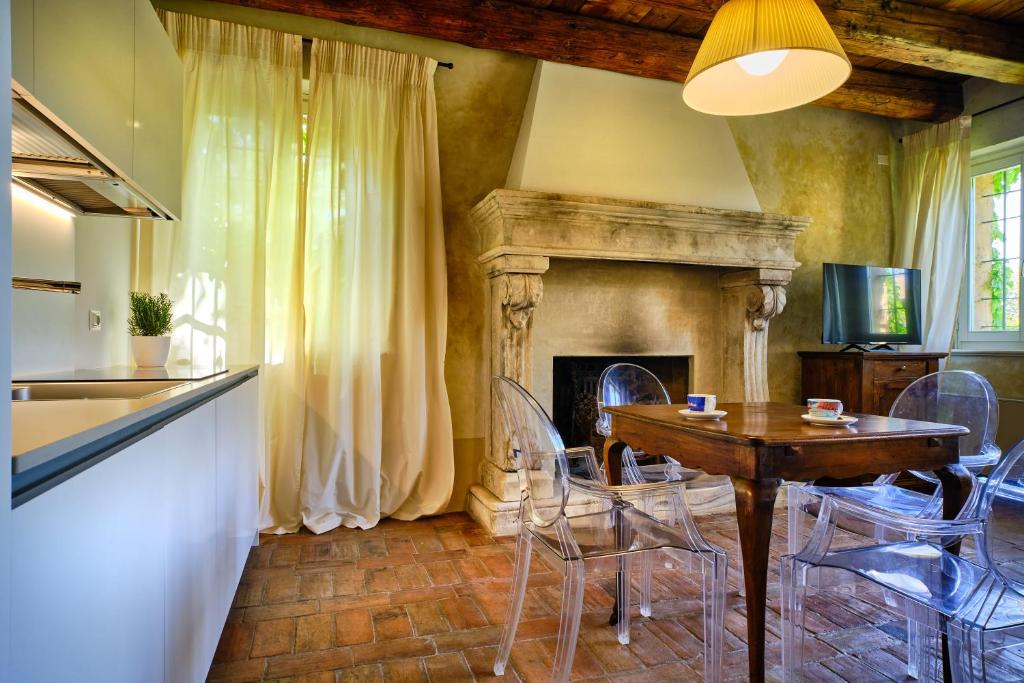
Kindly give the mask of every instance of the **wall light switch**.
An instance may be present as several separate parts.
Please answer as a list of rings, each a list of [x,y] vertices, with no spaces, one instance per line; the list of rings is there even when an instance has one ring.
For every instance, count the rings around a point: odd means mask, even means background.
[[[100,311],[96,310],[90,310],[88,319],[90,331],[97,331],[101,330],[101,315]]]
[[[876,156],[878,165],[887,166],[889,165],[889,155],[880,154]]]

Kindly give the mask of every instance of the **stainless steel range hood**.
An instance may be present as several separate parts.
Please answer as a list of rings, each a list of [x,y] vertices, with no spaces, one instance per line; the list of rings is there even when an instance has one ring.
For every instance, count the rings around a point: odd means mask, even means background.
[[[162,219],[169,218],[133,187],[131,182],[119,176],[75,141],[73,137],[35,108],[16,92],[12,90],[12,181],[52,200],[77,214]]]

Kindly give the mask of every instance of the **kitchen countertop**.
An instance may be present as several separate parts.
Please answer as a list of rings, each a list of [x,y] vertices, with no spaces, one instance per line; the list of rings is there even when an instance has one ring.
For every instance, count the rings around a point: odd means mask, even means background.
[[[72,370],[68,371],[21,376],[14,379],[13,383],[44,382],[124,381],[181,380],[202,380],[228,371],[228,367],[224,365],[217,366],[184,364],[155,368],[142,368],[134,366],[114,366],[105,368]]]
[[[204,379],[192,379],[177,387],[141,398],[131,399],[89,399],[22,401],[12,402],[12,498],[15,507],[115,453],[181,415],[227,391],[258,374],[259,366],[232,366]],[[179,377],[136,377],[122,379],[183,379]],[[103,379],[108,381],[119,369],[111,368]],[[84,379],[69,380],[65,377],[48,381],[88,381]]]

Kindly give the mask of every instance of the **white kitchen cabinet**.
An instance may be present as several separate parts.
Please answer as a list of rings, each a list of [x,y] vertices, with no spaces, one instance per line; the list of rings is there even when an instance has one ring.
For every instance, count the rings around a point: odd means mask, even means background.
[[[30,89],[34,86],[32,73],[33,65],[33,0],[12,0],[10,5],[11,17],[12,78],[25,88]]]
[[[216,513],[216,405],[219,398],[187,414],[165,429],[169,434],[166,482],[174,501],[167,528],[168,550],[165,585],[165,624],[166,634],[165,681],[201,681],[205,679],[224,619],[209,608],[217,601],[217,530],[214,521]]]
[[[134,0],[35,0],[33,28],[34,84],[30,92],[48,109],[98,151],[118,171],[131,177],[132,167]]]
[[[57,119],[98,158],[127,180],[166,213],[176,218],[181,216],[183,66],[149,0],[12,0],[12,73],[32,104]]]
[[[257,531],[259,432],[258,379],[251,378],[182,415],[151,434],[12,510],[12,680],[20,683],[200,681],[206,677],[250,547]]]
[[[183,68],[180,60],[149,0],[135,0],[134,71],[134,121],[132,163],[132,179],[171,215],[181,217]]]
[[[262,458],[259,419],[259,383],[253,379],[216,400],[217,418],[217,524],[219,544],[219,572],[222,621],[226,619],[235,589],[253,543],[258,525],[258,464]]]
[[[12,582],[11,681],[53,683],[95,681],[133,683],[164,679],[164,525],[168,517],[168,500],[163,474],[170,434],[163,429],[24,504],[12,511]]]

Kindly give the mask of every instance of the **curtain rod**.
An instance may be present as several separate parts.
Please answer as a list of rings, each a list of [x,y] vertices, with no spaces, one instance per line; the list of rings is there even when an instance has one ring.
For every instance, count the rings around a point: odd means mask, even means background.
[[[1024,100],[1024,95],[1018,97],[987,108],[971,115],[972,119],[979,117],[983,115],[1007,106]],[[901,144],[904,142],[902,137],[897,140]]]
[[[980,111],[972,115],[972,118],[976,118],[990,112],[1020,101],[1024,100],[1024,96],[1020,96],[1015,98],[999,104],[993,106]]]
[[[438,61],[437,64],[438,67],[445,68],[450,70],[454,69],[454,62],[442,62]],[[302,42],[307,45],[311,45],[313,40],[311,37],[303,36],[302,38]]]

